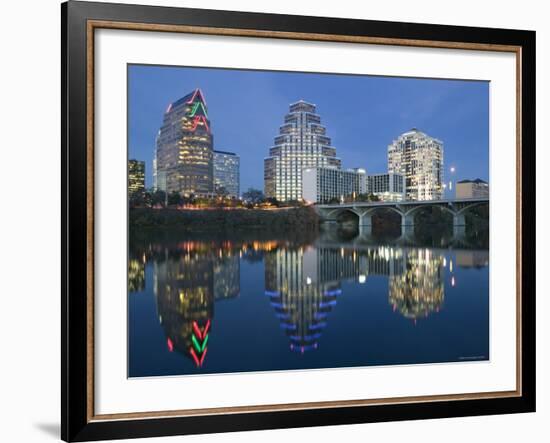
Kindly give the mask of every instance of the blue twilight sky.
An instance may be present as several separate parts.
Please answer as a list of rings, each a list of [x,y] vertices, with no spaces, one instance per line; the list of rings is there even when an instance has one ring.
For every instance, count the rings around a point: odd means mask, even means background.
[[[489,179],[489,82],[301,73],[132,65],[128,67],[129,157],[146,161],[146,187],[152,186],[152,160],[156,135],[162,123],[163,114],[170,103],[199,87],[205,96],[214,139],[214,149],[236,152],[241,158],[241,192],[251,187],[263,189],[263,159],[266,157],[290,104],[301,99],[315,104],[344,168],[353,167],[365,167],[368,173],[387,172],[387,146],[400,134],[414,127],[444,142],[445,180],[450,180],[449,167],[456,167],[455,179]]]

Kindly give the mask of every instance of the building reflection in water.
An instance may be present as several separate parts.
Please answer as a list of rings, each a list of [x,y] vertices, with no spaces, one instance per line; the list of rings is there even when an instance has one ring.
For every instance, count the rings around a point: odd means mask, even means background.
[[[240,261],[238,255],[223,255],[220,249],[220,256],[213,264],[213,272],[214,276],[213,285],[214,299],[215,301],[235,298],[240,294]]]
[[[223,242],[189,241],[179,243],[176,248],[150,247],[142,259],[131,259],[129,266],[129,289],[133,291],[143,289],[145,278],[145,256],[150,256],[154,265],[153,284],[159,319],[165,333],[168,351],[176,351],[192,359],[197,368],[205,364],[210,332],[215,331],[214,302],[236,298],[240,292],[240,260],[263,261],[265,268],[265,293],[279,320],[281,328],[288,337],[290,350],[301,353],[317,349],[331,312],[342,296],[342,282],[366,283],[370,276],[385,276],[388,282],[388,301],[391,309],[404,317],[415,321],[440,311],[444,302],[445,293],[446,251],[414,247],[371,246],[331,243],[300,246],[283,241]],[[459,266],[488,266],[488,254],[477,251],[456,251],[456,261]]]
[[[439,312],[443,305],[444,297],[444,276],[443,267],[444,257],[442,253],[438,253],[428,249],[416,248],[405,250],[400,272],[389,276],[389,304],[402,315],[415,321],[419,318],[425,318],[434,312]]]
[[[290,341],[290,349],[301,352],[317,349],[330,312],[335,306],[342,293],[341,284],[345,281],[355,281],[365,283],[368,277],[374,275],[387,277],[389,290],[388,299],[393,310],[410,319],[423,318],[441,309],[444,299],[444,289],[443,266],[444,254],[421,248],[365,247],[361,248],[329,247],[318,246],[304,249],[280,249],[265,255],[265,270],[266,294],[270,297],[272,305]]]
[[[182,242],[177,249],[166,250],[164,260],[154,260],[154,293],[156,297],[159,320],[167,338],[167,346],[170,352],[176,351],[192,359],[197,368],[203,366],[207,354],[209,337],[213,327],[214,301],[234,298],[238,296],[240,291],[240,267],[239,256],[234,253],[230,246],[214,248],[209,244],[198,242]]]
[[[480,269],[489,266],[489,250],[477,250],[473,251],[463,250],[457,250],[456,253],[456,262],[457,266],[465,268],[476,268]]]
[[[134,292],[143,291],[145,288],[145,265],[146,261],[145,257],[141,258],[142,259],[133,258],[128,261],[128,292]]]
[[[341,292],[339,281],[320,281],[317,274],[318,266],[318,250],[313,248],[300,249],[279,249],[265,255],[265,294],[270,297],[270,301],[280,321],[281,328],[284,329],[290,340],[290,349],[294,351],[303,352],[317,348],[319,339],[327,323],[327,317]]]

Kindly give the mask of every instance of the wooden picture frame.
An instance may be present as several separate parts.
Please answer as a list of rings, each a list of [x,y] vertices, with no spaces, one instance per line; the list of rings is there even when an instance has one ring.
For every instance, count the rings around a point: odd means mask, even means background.
[[[527,31],[295,16],[71,1],[62,5],[62,225],[62,438],[66,441],[79,441],[314,426],[476,415],[530,412],[535,410],[535,76],[535,32]],[[94,31],[105,28],[112,29],[235,36],[364,44],[511,52],[516,54],[517,80],[517,151],[517,215],[517,387],[514,391],[409,397],[222,408],[100,415],[94,412]]]

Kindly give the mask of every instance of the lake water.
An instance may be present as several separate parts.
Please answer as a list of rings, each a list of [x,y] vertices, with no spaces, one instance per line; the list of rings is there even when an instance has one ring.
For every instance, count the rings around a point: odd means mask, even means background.
[[[143,231],[132,234],[129,258],[128,333],[130,377],[364,366],[489,360],[489,250],[474,242],[396,237],[385,239],[331,230],[320,233],[294,233],[290,236],[260,233],[207,235]]]

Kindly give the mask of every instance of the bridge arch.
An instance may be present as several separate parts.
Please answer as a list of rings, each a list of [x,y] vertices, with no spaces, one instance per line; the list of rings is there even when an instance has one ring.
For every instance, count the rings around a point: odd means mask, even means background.
[[[353,219],[357,221],[359,223],[361,219],[361,215],[358,211],[351,208],[346,208],[348,209],[343,209],[335,214],[337,220],[342,220],[347,215],[351,215]]]
[[[384,207],[365,208],[347,207],[326,209],[322,210],[321,215],[325,220],[337,221],[343,214],[348,213],[353,214],[357,219],[359,226],[366,226],[364,225],[372,226],[372,217],[375,213],[383,211],[389,211],[399,215],[403,220],[404,213],[400,208],[392,206],[382,206]]]
[[[488,205],[490,203],[487,201],[488,202],[482,201],[478,202],[474,202],[467,204],[464,205],[464,207],[460,208],[457,212],[458,215],[463,215],[470,210],[480,206]]]
[[[406,211],[404,211],[404,215],[413,217],[419,212],[428,208],[438,207],[439,208],[445,212],[449,213],[451,216],[455,216],[457,213],[457,211],[453,209],[446,205],[435,205],[433,206],[419,205],[411,208]]]
[[[356,210],[354,208],[344,207],[342,208],[336,208],[328,210],[323,211],[322,216],[329,220],[332,220],[336,219],[343,214],[347,212],[348,213],[354,214],[355,216],[359,218],[361,217],[361,213],[360,213]]]
[[[397,214],[402,217],[404,216],[404,211],[398,208],[399,207],[389,206],[383,206],[379,207],[371,208],[364,214],[374,215],[377,212],[385,210],[393,212]]]

